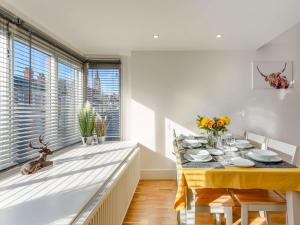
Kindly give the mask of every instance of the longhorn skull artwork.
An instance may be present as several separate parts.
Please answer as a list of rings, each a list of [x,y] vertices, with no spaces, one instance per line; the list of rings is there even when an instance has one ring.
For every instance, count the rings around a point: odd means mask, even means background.
[[[264,77],[265,81],[269,83],[270,87],[272,87],[276,89],[287,89],[289,86],[289,82],[286,76],[283,75],[284,71],[285,72],[287,65],[287,63],[285,63],[284,68],[279,72],[274,72],[268,75],[267,75],[262,72],[261,71],[257,65],[257,69],[261,76]]]

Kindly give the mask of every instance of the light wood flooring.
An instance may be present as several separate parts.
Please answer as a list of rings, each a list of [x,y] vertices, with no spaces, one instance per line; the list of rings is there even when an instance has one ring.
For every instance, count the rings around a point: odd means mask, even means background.
[[[176,180],[141,180],[137,188],[130,206],[124,221],[123,225],[177,225],[176,214],[175,210],[173,209],[173,205],[175,197],[176,189]],[[214,225],[214,221],[213,217],[209,214],[205,213],[197,213],[197,225]],[[266,225],[264,218],[259,217],[258,213],[254,212],[250,212],[249,217],[249,225]],[[285,213],[273,213],[271,217],[272,219],[272,225],[285,225]],[[240,208],[237,206],[234,210],[234,225],[240,225]]]

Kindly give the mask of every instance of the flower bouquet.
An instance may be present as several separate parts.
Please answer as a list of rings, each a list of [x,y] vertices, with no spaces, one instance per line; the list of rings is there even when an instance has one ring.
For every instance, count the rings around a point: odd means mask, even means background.
[[[222,134],[228,130],[227,127],[230,123],[231,121],[227,116],[215,117],[212,119],[208,117],[198,115],[197,120],[197,126],[202,129],[207,131],[208,135],[209,143],[214,148],[217,141],[221,134]]]

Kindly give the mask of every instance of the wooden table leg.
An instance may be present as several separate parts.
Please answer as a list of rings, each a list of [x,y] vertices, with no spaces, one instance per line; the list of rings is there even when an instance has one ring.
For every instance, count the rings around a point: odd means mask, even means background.
[[[191,189],[187,189],[187,197],[188,205],[186,213],[186,224],[189,225],[196,225],[196,213],[195,196],[195,192]]]
[[[300,192],[287,192],[286,194],[287,206],[288,224],[289,225],[300,225],[300,215],[299,211],[300,207]]]

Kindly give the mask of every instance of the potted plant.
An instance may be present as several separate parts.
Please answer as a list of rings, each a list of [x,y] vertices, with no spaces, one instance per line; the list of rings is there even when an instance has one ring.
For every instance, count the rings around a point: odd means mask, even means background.
[[[107,120],[106,116],[104,117],[103,117],[98,114],[97,113],[95,124],[95,129],[98,141],[98,143],[103,143],[105,141],[105,137],[107,128]]]
[[[87,102],[84,106],[80,111],[78,116],[79,122],[80,131],[82,140],[82,143],[85,144],[89,145],[91,144],[93,139],[93,135],[95,124],[95,114],[93,109],[91,108],[89,103]]]

